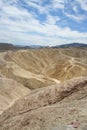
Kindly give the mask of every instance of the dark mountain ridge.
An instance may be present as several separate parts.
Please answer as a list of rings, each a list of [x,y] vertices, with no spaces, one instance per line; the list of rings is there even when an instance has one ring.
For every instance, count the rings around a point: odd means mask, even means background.
[[[24,46],[22,45],[16,45],[8,43],[0,43],[0,51],[4,51],[13,50],[26,49],[34,49],[47,48],[62,48],[75,47],[87,47],[87,44],[81,43],[73,43],[58,45],[49,47],[49,46],[35,45]]]
[[[51,47],[53,48],[62,48],[75,47],[87,47],[87,44],[83,43],[67,43],[69,44],[65,44],[54,46]]]

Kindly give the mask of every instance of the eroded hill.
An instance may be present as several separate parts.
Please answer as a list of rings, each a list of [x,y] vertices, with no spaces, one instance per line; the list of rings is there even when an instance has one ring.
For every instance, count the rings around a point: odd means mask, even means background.
[[[20,98],[25,96],[26,95],[30,93],[30,90],[29,89],[24,87],[23,85],[12,79],[9,79],[4,77],[0,77],[0,114],[9,107],[10,107],[14,104],[16,100],[20,99]]]
[[[86,76],[87,74],[87,49],[83,48],[76,48],[72,47],[70,48],[54,48],[56,49],[52,48],[34,49],[26,50],[10,51],[0,53],[0,74],[5,76],[6,77],[11,78],[21,83],[26,87],[31,88],[29,89],[34,89],[43,87],[56,84],[57,83],[63,82],[69,79],[76,77],[82,76]]]
[[[60,124],[65,124],[69,125],[70,123],[74,121],[78,121],[79,122],[81,126],[86,124],[87,122],[87,77],[82,77],[74,79],[73,79],[63,83],[59,85],[60,84],[55,85],[52,87],[47,87],[42,89],[38,89],[36,92],[35,90],[30,94],[22,99],[16,102],[13,106],[3,113],[0,117],[0,130],[42,130],[52,130],[52,128],[59,125]]]
[[[64,124],[68,124],[74,120],[78,120],[81,124],[83,124],[87,122],[87,116],[86,112],[87,108],[87,56],[87,48],[71,47],[67,48],[46,48],[36,49],[20,50],[0,52],[0,112],[2,113],[0,116],[0,130],[49,130],[60,123]]]

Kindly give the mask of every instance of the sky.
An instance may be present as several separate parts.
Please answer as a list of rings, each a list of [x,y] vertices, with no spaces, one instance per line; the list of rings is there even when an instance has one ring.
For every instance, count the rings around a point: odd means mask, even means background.
[[[87,0],[0,0],[0,42],[7,43],[12,43],[18,45],[50,45],[48,46],[59,45],[69,43],[77,42],[82,43],[86,43],[87,45]]]

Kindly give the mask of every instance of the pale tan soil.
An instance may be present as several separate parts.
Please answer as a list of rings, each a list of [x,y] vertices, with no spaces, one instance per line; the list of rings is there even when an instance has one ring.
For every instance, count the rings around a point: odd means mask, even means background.
[[[14,79],[3,78],[5,77],[0,77],[0,114],[6,109],[14,104],[16,100],[20,99],[20,98],[25,96],[26,95],[30,93],[30,90],[26,88],[21,84],[16,81],[12,80]]]
[[[61,124],[62,125],[71,125],[69,124],[73,121],[77,121],[80,123],[81,127],[85,125],[87,122],[87,77],[80,78],[74,79],[73,79],[64,83],[64,84],[53,86],[55,87],[49,87],[33,92],[28,96],[18,101],[13,106],[3,113],[0,117],[0,130],[42,130],[51,130],[52,128],[57,126]]]
[[[23,50],[2,52],[0,54],[0,112],[2,113],[0,116],[0,130],[51,130],[51,129],[60,125],[64,125],[69,126],[72,121],[78,121],[81,125],[81,127],[87,124],[87,68],[87,49],[85,48],[74,48],[70,47],[72,48],[67,48],[63,49],[59,48],[55,49],[52,48],[38,49]],[[80,130],[80,126],[79,129]]]
[[[63,82],[69,79],[76,77],[83,76],[87,76],[87,49],[83,48],[67,48],[63,49],[59,48],[52,49],[54,48],[45,48],[41,49],[32,49],[26,50],[10,51],[0,53],[0,72],[3,76],[14,79],[19,82],[23,84],[26,87],[33,89],[44,87],[58,83]]]

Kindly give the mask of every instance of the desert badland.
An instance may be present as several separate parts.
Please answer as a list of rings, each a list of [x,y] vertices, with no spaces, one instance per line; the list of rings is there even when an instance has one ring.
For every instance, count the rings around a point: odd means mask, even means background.
[[[69,125],[71,122],[76,121],[80,123],[81,127],[87,124],[87,47],[74,47],[70,46],[72,47],[59,48],[55,47],[56,48],[49,47],[34,49],[21,49],[13,50],[15,49],[5,50],[0,52],[0,130],[51,130],[55,127],[61,124],[65,125]],[[81,129],[79,126],[79,130]]]

